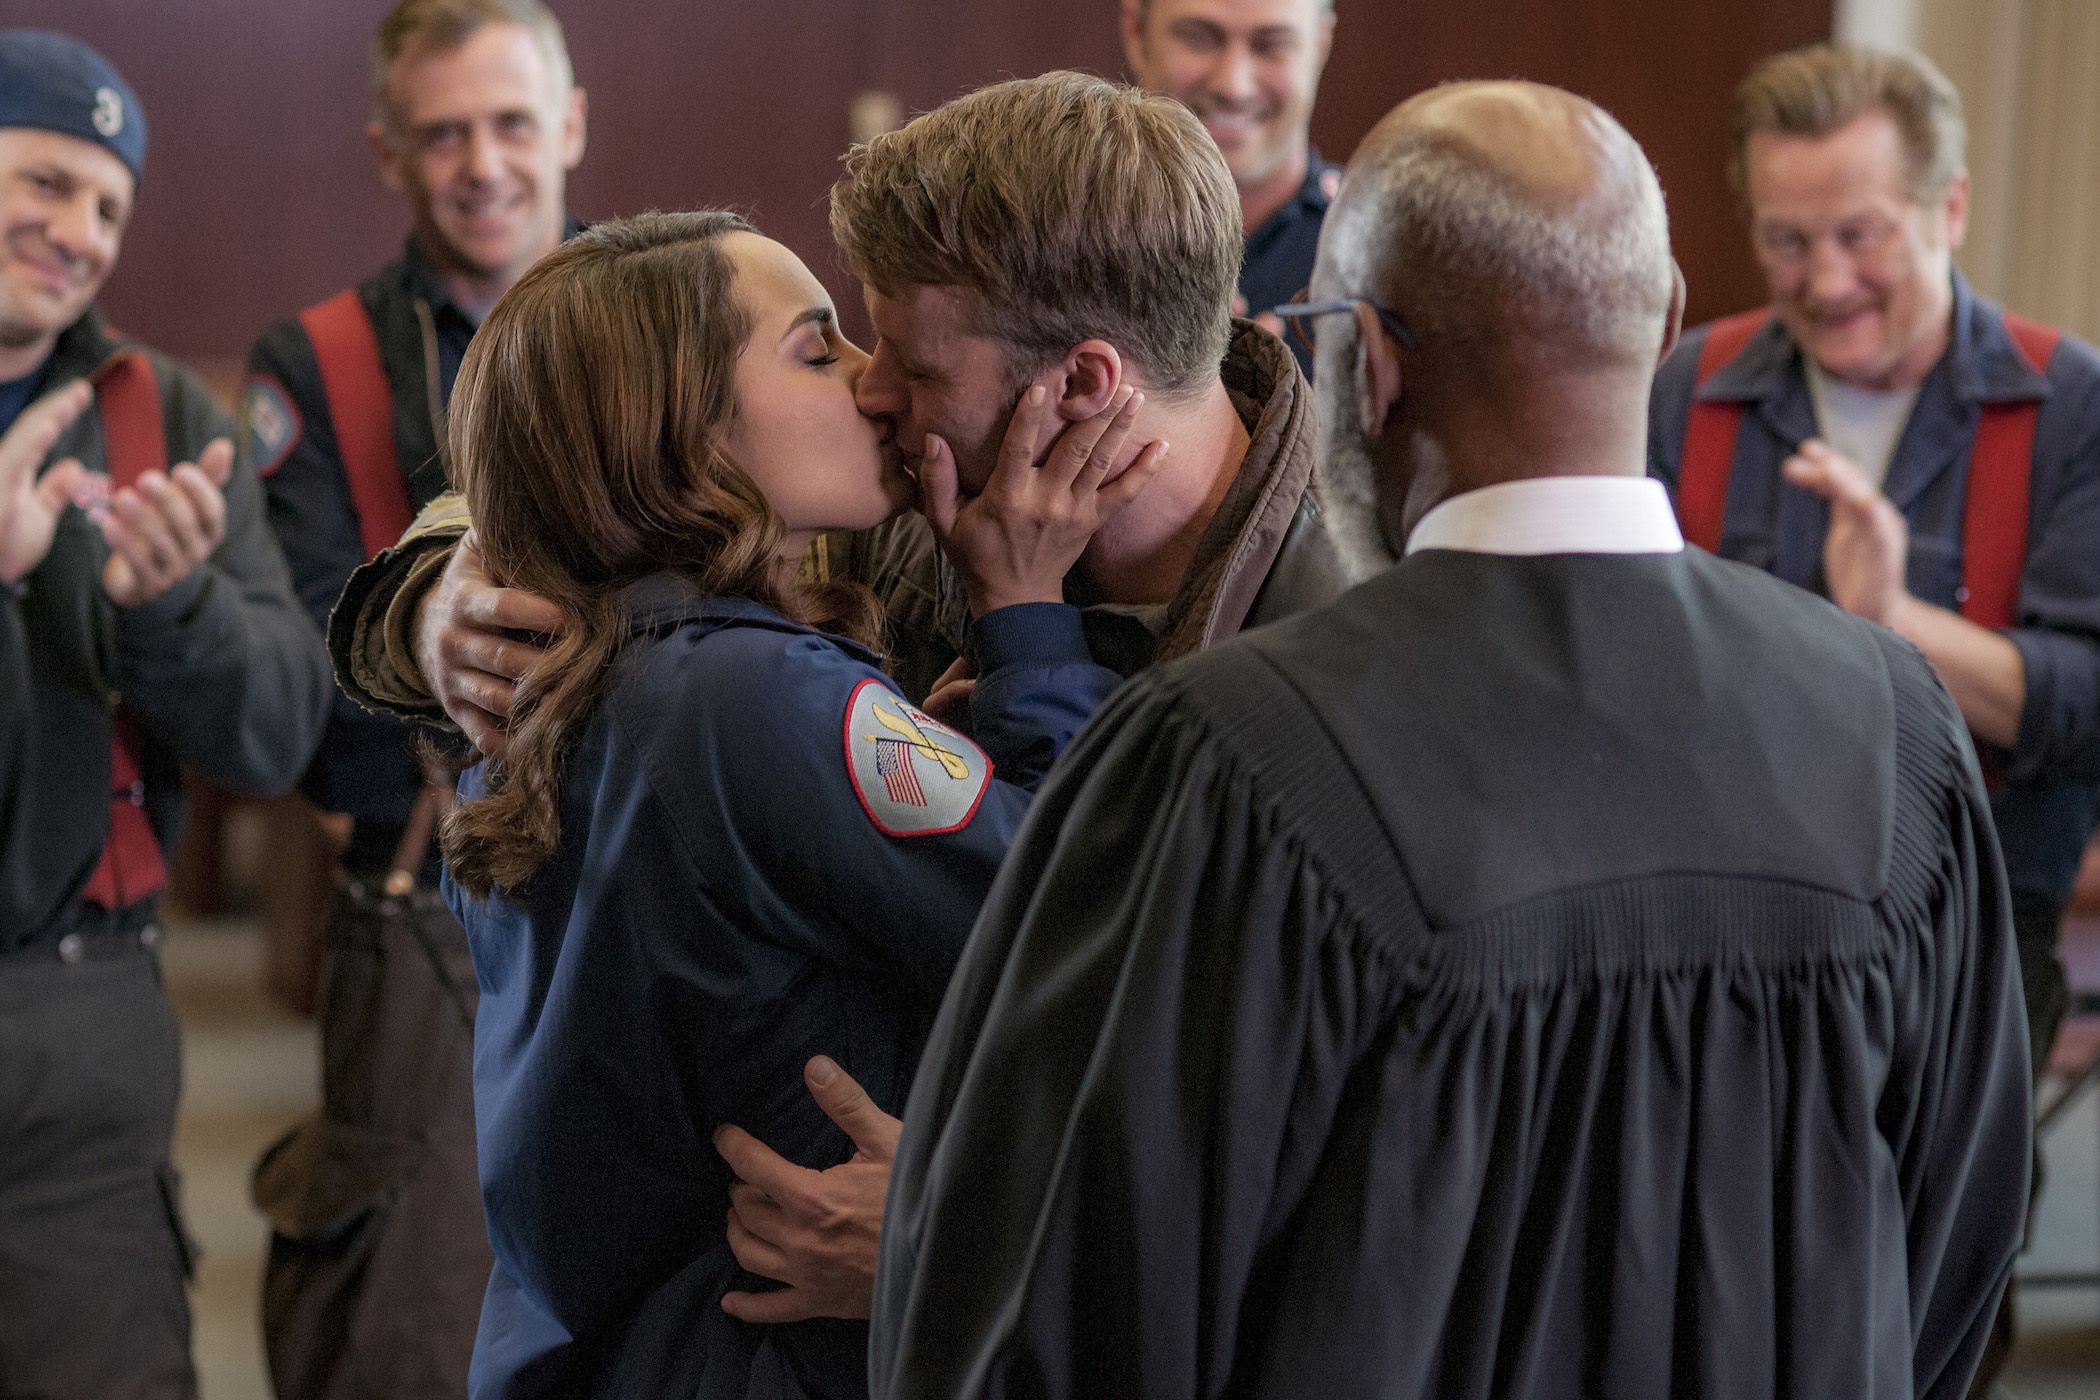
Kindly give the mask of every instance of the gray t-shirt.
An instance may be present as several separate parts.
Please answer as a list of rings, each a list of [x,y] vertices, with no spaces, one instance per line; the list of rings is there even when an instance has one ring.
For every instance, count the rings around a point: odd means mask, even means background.
[[[1878,490],[1884,482],[1896,449],[1918,397],[1921,385],[1883,391],[1863,389],[1829,376],[1812,357],[1803,356],[1820,438],[1836,452],[1852,461]]]

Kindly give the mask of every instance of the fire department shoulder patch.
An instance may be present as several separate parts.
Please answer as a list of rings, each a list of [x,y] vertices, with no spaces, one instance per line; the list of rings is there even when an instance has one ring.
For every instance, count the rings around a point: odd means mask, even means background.
[[[932,719],[879,681],[868,679],[857,684],[846,707],[844,745],[848,774],[863,807],[878,830],[897,838],[957,832],[970,822],[992,777],[992,763],[979,747],[957,731]]]
[[[244,383],[240,411],[241,430],[258,475],[266,478],[278,469],[299,441],[303,432],[303,417],[281,384],[273,375],[252,373]]]

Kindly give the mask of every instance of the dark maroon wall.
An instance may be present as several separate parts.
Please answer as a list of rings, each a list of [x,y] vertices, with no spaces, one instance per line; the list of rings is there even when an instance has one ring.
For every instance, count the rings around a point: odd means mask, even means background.
[[[1522,77],[1564,86],[1605,106],[1643,143],[1668,196],[1674,244],[1690,285],[1690,323],[1760,304],[1765,296],[1725,174],[1729,94],[1758,57],[1831,37],[1833,0],[1475,0],[1461,5],[1338,0],[1338,36],[1315,116],[1314,137],[1332,158],[1340,160],[1398,97],[1450,79]]]
[[[4,22],[67,29],[101,48],[137,87],[152,124],[152,146],[140,205],[104,306],[125,328],[213,370],[227,369],[264,325],[343,286],[393,254],[406,226],[400,202],[380,185],[362,135],[369,104],[364,48],[386,0],[7,0]],[[589,6],[556,0],[591,107],[591,146],[571,185],[572,207],[589,219],[659,207],[738,206],[800,252],[849,308],[858,301],[832,256],[822,203],[848,135],[848,104],[861,88],[891,89],[915,112],[980,82],[1064,65],[1121,77],[1114,0],[1055,6],[1011,0],[609,0]],[[1663,177],[1699,318],[1756,301],[1756,282],[1721,174],[1727,92],[1752,57],[1828,34],[1831,0],[1770,0],[1754,9],[1716,0],[1491,0],[1459,7],[1409,0],[1340,0],[1340,42],[1322,93],[1315,138],[1338,159],[1395,100],[1445,77],[1522,75],[1561,83],[1603,102],[1647,145]]]

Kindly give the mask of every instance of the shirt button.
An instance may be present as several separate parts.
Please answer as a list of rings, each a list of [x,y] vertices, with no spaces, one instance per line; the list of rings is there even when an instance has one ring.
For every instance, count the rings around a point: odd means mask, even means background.
[[[1954,595],[1958,603],[1965,603],[1970,598],[1970,590],[1965,586],[1958,586]]]
[[[58,951],[61,961],[68,964],[77,964],[84,957],[84,941],[78,933],[65,935],[59,942]]]
[[[149,950],[156,948],[161,940],[161,933],[156,924],[149,924],[142,929],[139,935],[139,941],[142,947]]]

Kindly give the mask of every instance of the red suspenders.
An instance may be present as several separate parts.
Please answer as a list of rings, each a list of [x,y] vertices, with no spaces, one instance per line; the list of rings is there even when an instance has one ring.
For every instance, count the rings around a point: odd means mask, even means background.
[[[413,518],[393,444],[391,400],[372,323],[353,289],[308,310],[299,317],[313,343],[331,415],[348,472],[367,560],[395,542]],[[86,899],[111,910],[126,907],[164,887],[167,877],[164,856],[144,812],[143,733],[134,716],[121,707],[113,718],[110,822],[102,856],[84,892]],[[112,491],[131,484],[148,471],[167,472],[166,440],[158,387],[149,357],[135,350],[113,358],[93,376],[104,429]]]
[[[2029,528],[2031,460],[2040,407],[2037,400],[1984,404],[1972,455],[1964,522],[1964,617],[1983,626],[2000,630],[2012,627],[2016,620],[2020,576],[2024,568]],[[2006,314],[2006,326],[2020,352],[2037,371],[2045,373],[2062,331],[2023,317]]]
[[[1972,450],[1963,530],[1963,616],[1983,626],[2003,630],[2015,623],[2020,575],[2024,569],[2029,523],[2029,479],[2039,400],[1986,404]],[[1688,540],[1712,552],[1719,547],[1731,468],[1745,405],[1735,401],[1696,399],[1697,389],[1739,354],[1773,314],[1768,308],[1718,320],[1709,331],[1697,369],[1677,493],[1679,522]],[[2007,314],[2004,322],[2018,349],[2039,373],[2045,371],[2062,332],[2026,318]]]
[[[340,452],[347,472],[367,561],[399,540],[413,518],[396,453],[392,428],[392,401],[373,324],[354,288],[301,312],[299,319],[313,346]]]
[[[1710,552],[1718,551],[1733,456],[1745,407],[1741,401],[1698,399],[1697,392],[1721,368],[1734,360],[1772,316],[1769,308],[1728,317],[1711,325],[1697,368],[1677,491],[1677,510],[1682,530],[1689,541]]]
[[[132,715],[121,707],[113,717],[109,830],[101,858],[84,892],[85,899],[114,911],[139,901],[166,885],[166,870],[162,852],[144,812],[143,733]],[[109,360],[94,376],[98,407],[104,428],[112,491],[132,484],[147,471],[167,471],[166,444],[159,393],[151,362],[144,353],[133,351]]]

